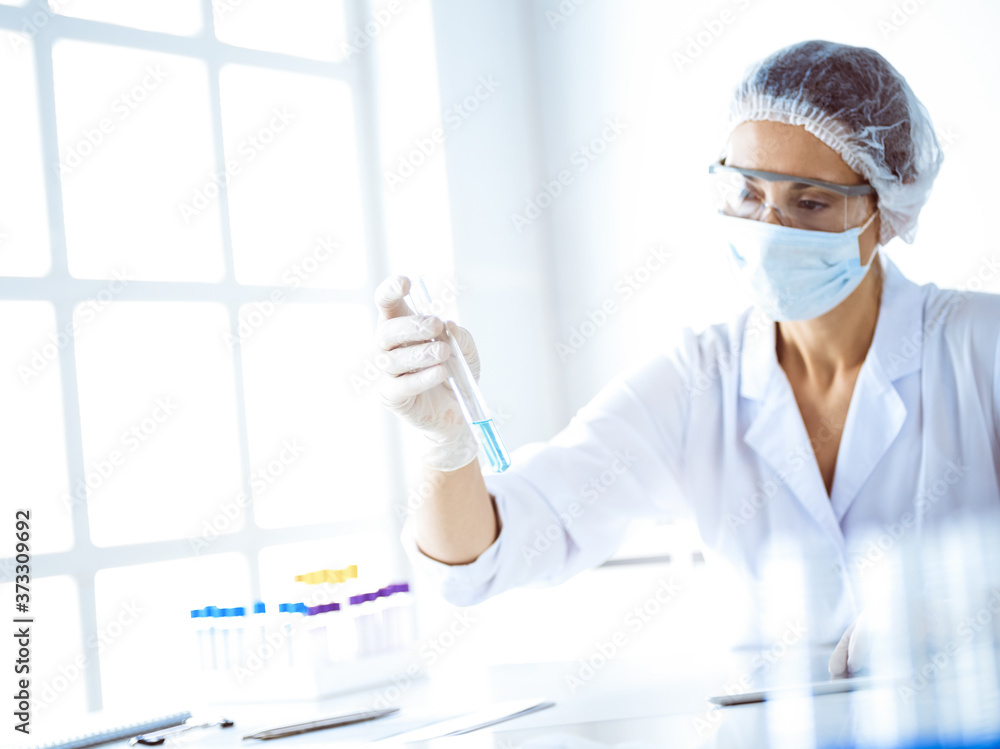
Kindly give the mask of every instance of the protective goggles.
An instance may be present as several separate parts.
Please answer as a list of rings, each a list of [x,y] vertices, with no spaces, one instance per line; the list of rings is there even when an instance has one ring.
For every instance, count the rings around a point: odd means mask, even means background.
[[[716,209],[727,215],[762,221],[768,209],[773,211],[782,225],[815,231],[841,232],[863,223],[868,216],[868,196],[876,192],[870,184],[844,185],[777,173],[728,166],[721,160],[709,166]]]

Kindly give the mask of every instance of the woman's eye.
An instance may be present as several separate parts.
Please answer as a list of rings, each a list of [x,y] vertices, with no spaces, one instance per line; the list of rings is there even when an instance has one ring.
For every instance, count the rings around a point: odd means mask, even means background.
[[[799,200],[799,207],[809,211],[817,211],[822,209],[828,207],[826,204],[819,201],[811,200]]]
[[[750,202],[760,200],[760,196],[752,192],[745,190],[743,190],[740,194],[739,198],[741,202]]]

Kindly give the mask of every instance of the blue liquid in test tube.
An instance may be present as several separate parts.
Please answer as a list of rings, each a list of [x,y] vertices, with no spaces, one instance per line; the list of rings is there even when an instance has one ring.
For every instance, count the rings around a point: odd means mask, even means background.
[[[473,422],[472,427],[477,440],[488,458],[492,471],[496,473],[502,472],[510,466],[510,460],[504,445],[491,417],[490,419]]]
[[[458,343],[450,331],[446,331],[442,338],[433,340],[444,340],[450,345],[451,355],[445,364],[448,375],[447,380],[476,439],[487,459],[493,472],[498,473],[505,471],[510,465],[510,458],[497,428]],[[417,314],[432,315],[432,301],[422,276],[412,285],[408,299],[410,306]]]

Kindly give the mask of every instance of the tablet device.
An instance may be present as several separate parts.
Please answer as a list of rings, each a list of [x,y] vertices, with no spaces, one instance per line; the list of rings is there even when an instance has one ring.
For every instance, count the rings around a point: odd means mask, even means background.
[[[775,687],[758,691],[750,691],[739,693],[713,696],[708,698],[710,702],[723,706],[729,706],[763,702],[784,697],[800,696],[807,694],[814,696],[829,694],[849,692],[890,683],[883,680],[874,680],[869,677],[849,677],[792,686]]]

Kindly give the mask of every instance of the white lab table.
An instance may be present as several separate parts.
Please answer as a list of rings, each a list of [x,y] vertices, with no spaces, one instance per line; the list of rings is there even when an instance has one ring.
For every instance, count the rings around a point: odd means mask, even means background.
[[[196,731],[165,745],[218,749],[265,744],[267,748],[370,745],[365,736],[389,732],[390,720],[402,721],[415,713],[436,713],[446,718],[478,705],[515,699],[534,698],[556,702],[554,707],[463,736],[409,744],[414,747],[471,747],[596,749],[628,743],[629,749],[647,746],[736,748],[741,747],[847,747],[853,745],[853,733],[859,724],[879,713],[878,694],[866,691],[721,708],[707,701],[708,695],[717,694],[740,673],[754,673],[749,664],[752,654],[733,654],[722,669],[717,659],[704,672],[678,671],[668,659],[613,660],[582,685],[571,686],[566,675],[578,673],[579,663],[512,664],[487,667],[460,675],[448,674],[415,681],[399,696],[400,714],[391,718],[262,742],[241,740],[244,733],[356,709],[370,709],[384,691],[379,689],[312,702],[217,706],[218,712],[236,722],[233,728]],[[814,678],[825,676],[826,651],[809,654]],[[125,748],[126,742],[104,745],[109,749]],[[390,738],[377,746],[400,745]]]

